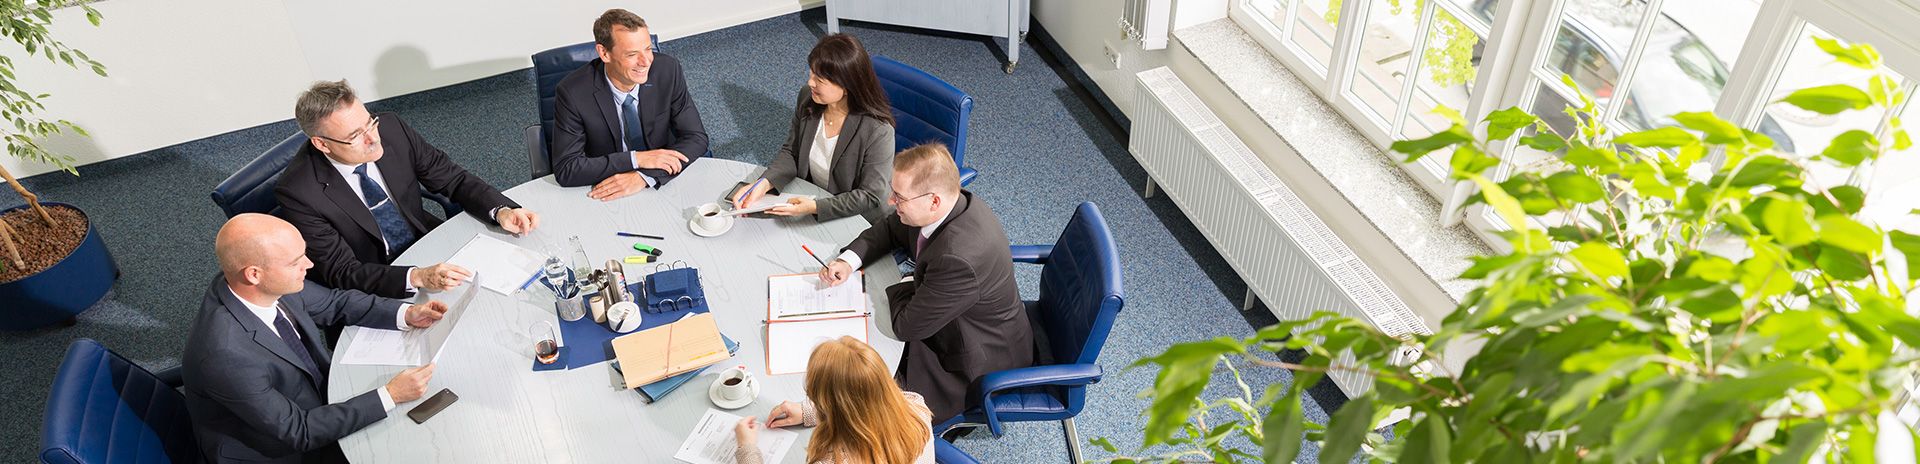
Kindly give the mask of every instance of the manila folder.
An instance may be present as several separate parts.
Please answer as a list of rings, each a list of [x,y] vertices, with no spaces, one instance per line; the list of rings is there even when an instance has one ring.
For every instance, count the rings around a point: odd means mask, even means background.
[[[616,338],[612,342],[616,359],[620,362],[625,384],[631,386],[646,385],[665,378],[720,362],[730,357],[711,313],[701,313],[688,316],[678,321]]]

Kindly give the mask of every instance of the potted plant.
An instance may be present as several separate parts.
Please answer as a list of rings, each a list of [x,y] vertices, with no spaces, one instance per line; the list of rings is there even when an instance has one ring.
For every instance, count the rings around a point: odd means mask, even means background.
[[[0,303],[0,330],[27,330],[59,323],[71,324],[76,316],[99,300],[111,288],[118,271],[99,234],[85,214],[72,205],[42,201],[1,165],[0,176],[26,203],[0,212]],[[86,131],[65,120],[48,121],[33,114],[45,109],[43,101],[50,95],[30,93],[16,85],[14,58],[0,55],[0,117],[0,133],[9,154],[22,160],[49,163],[77,176],[71,156],[55,154],[40,146],[37,140],[69,130],[84,136]],[[101,17],[91,6],[75,0],[42,0],[35,2],[0,2],[0,27],[0,34],[13,39],[26,51],[28,59],[35,55],[75,68],[85,65],[98,75],[106,76],[104,65],[52,38],[47,28],[55,10],[76,5],[83,9],[89,22],[98,27]]]
[[[1318,444],[1320,463],[1344,463],[1363,451],[1376,460],[1399,462],[1805,462],[1809,461],[1913,462],[1913,427],[1895,416],[1913,383],[1920,322],[1908,297],[1920,272],[1920,236],[1882,228],[1858,216],[1869,198],[1858,186],[1821,184],[1808,170],[1815,164],[1851,169],[1913,145],[1897,118],[1884,118],[1879,127],[1843,132],[1818,154],[1799,156],[1777,152],[1768,137],[1703,112],[1673,115],[1677,126],[1614,135],[1597,121],[1594,101],[1582,97],[1573,134],[1560,134],[1517,107],[1485,117],[1484,139],[1462,121],[1430,137],[1392,144],[1411,160],[1451,149],[1451,176],[1480,188],[1472,201],[1492,207],[1510,230],[1501,233],[1511,251],[1477,258],[1461,277],[1480,281],[1433,335],[1389,336],[1366,322],[1326,312],[1264,328],[1253,337],[1178,344],[1135,365],[1158,366],[1142,447],[1172,445],[1165,454],[1116,461],[1202,460],[1288,462],[1307,441]],[[1836,60],[1872,72],[1866,89],[1837,84],[1798,90],[1779,101],[1822,114],[1867,110],[1883,115],[1906,99],[1872,47],[1816,40]],[[1324,426],[1304,422],[1301,393],[1331,371],[1367,373],[1372,387],[1336,409]],[[1239,381],[1239,394],[1210,402],[1199,399],[1220,362],[1293,370],[1292,384],[1250,387]],[[1521,166],[1505,180],[1490,179],[1489,169],[1502,163],[1487,147],[1517,136],[1519,144],[1555,155],[1540,166]],[[1118,452],[1107,439],[1092,444]],[[1463,344],[1473,353],[1445,352]]]

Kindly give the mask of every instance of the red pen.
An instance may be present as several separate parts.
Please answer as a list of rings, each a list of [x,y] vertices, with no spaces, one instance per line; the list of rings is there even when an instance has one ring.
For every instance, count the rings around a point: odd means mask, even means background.
[[[827,266],[820,258],[805,245],[801,245],[804,251],[805,251],[818,262],[820,263],[823,268]]]

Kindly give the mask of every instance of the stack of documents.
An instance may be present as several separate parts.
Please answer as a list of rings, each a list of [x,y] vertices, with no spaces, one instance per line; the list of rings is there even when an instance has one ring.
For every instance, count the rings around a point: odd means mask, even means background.
[[[711,313],[697,313],[677,321],[613,339],[612,343],[616,358],[622,366],[621,370],[625,385],[632,386],[645,385],[720,362],[731,357]]]
[[[857,273],[835,286],[825,286],[815,274],[778,275],[769,277],[767,361],[769,375],[804,373],[813,348],[822,343],[844,336],[852,337],[863,342],[867,342],[869,309],[862,273]]]

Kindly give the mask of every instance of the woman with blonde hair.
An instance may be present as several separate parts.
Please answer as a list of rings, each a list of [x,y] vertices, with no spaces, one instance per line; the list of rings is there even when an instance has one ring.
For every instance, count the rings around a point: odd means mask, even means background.
[[[847,336],[817,345],[809,359],[804,388],[807,399],[799,403],[783,402],[771,410],[765,422],[767,427],[807,426],[816,428],[806,449],[808,463],[858,463],[862,464],[933,463],[931,413],[919,394],[903,391],[895,383],[878,353],[861,341]],[[740,464],[760,464],[763,460],[757,445],[759,418],[748,416],[736,425],[736,462]]]

